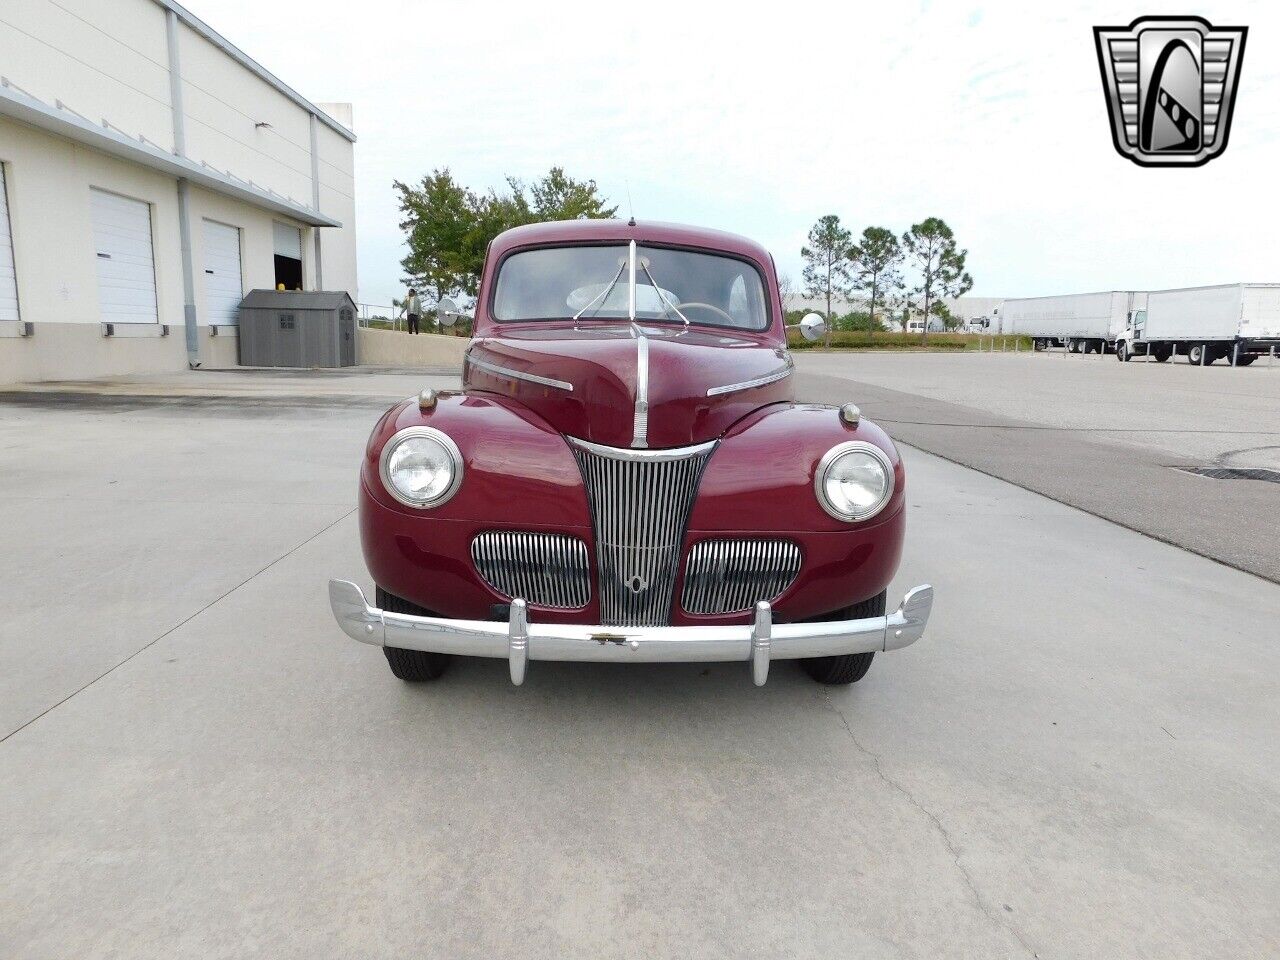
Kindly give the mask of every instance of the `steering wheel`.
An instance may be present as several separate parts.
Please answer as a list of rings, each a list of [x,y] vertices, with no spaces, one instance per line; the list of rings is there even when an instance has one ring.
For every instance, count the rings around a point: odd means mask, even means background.
[[[684,302],[676,305],[676,310],[682,310],[690,308],[700,308],[712,311],[725,319],[730,326],[739,326],[738,321],[724,310],[714,305],[703,302]]]

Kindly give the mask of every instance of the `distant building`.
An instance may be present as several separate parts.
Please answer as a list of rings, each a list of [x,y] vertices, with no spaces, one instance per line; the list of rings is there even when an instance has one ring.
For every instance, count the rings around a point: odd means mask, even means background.
[[[998,308],[1005,298],[964,296],[957,298],[944,298],[941,302],[957,318],[965,323],[981,317],[995,318],[998,324]],[[832,312],[837,316],[856,311],[865,312],[870,304],[866,299],[855,298],[849,300],[841,299],[833,300]],[[788,308],[814,310],[822,314],[826,308],[825,301],[797,297],[789,301]],[[900,314],[890,319],[889,314],[878,302],[876,312],[882,324],[893,329],[901,329]],[[930,329],[941,328],[941,321],[930,325]],[[917,325],[911,329],[921,329]]]
[[[5,5],[0,41],[0,383],[182,369],[190,362],[228,366],[236,361],[236,307],[246,290],[276,287],[356,291],[353,143],[349,104],[314,105],[173,0],[25,0]]]
[[[1005,298],[991,297],[975,297],[966,295],[958,298],[948,298],[943,301],[952,315],[964,321],[969,321],[977,318],[997,316],[996,310],[1003,302]]]

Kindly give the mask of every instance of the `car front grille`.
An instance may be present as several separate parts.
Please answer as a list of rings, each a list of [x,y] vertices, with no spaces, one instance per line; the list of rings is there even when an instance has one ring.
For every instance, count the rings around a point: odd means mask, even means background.
[[[521,598],[530,604],[551,608],[574,609],[586,606],[590,595],[590,578],[587,546],[580,538],[561,534],[509,531],[492,531],[478,534],[472,541],[471,552],[475,567],[487,584],[497,592],[511,598]]]
[[[794,543],[782,540],[710,540],[695,544],[689,552],[683,586],[682,607],[690,614],[722,614],[751,610],[758,601],[773,601],[794,583],[801,566],[800,548]]]
[[[570,438],[584,481],[595,530],[601,623],[609,626],[661,626],[669,623],[681,545],[702,472],[716,443],[669,450],[634,450],[606,447]]]

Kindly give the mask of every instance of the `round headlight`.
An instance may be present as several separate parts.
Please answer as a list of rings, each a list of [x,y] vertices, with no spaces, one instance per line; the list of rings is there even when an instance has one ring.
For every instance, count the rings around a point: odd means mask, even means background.
[[[894,490],[894,473],[892,464],[887,455],[878,447],[862,441],[849,441],[838,445],[827,452],[818,464],[815,479],[815,490],[818,501],[826,512],[837,519],[848,522],[864,521],[876,515],[889,502]]]
[[[463,464],[459,449],[452,439],[440,431],[429,427],[409,427],[394,435],[383,448],[380,459],[380,475],[385,488],[399,502],[419,509],[440,506],[455,494],[462,480]]]

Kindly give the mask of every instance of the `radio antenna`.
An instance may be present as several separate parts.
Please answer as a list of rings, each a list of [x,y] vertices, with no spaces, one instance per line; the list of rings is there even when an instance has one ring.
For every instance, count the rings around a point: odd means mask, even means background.
[[[630,191],[629,188],[629,181],[624,181],[630,217],[628,225],[634,227],[636,224]]]

